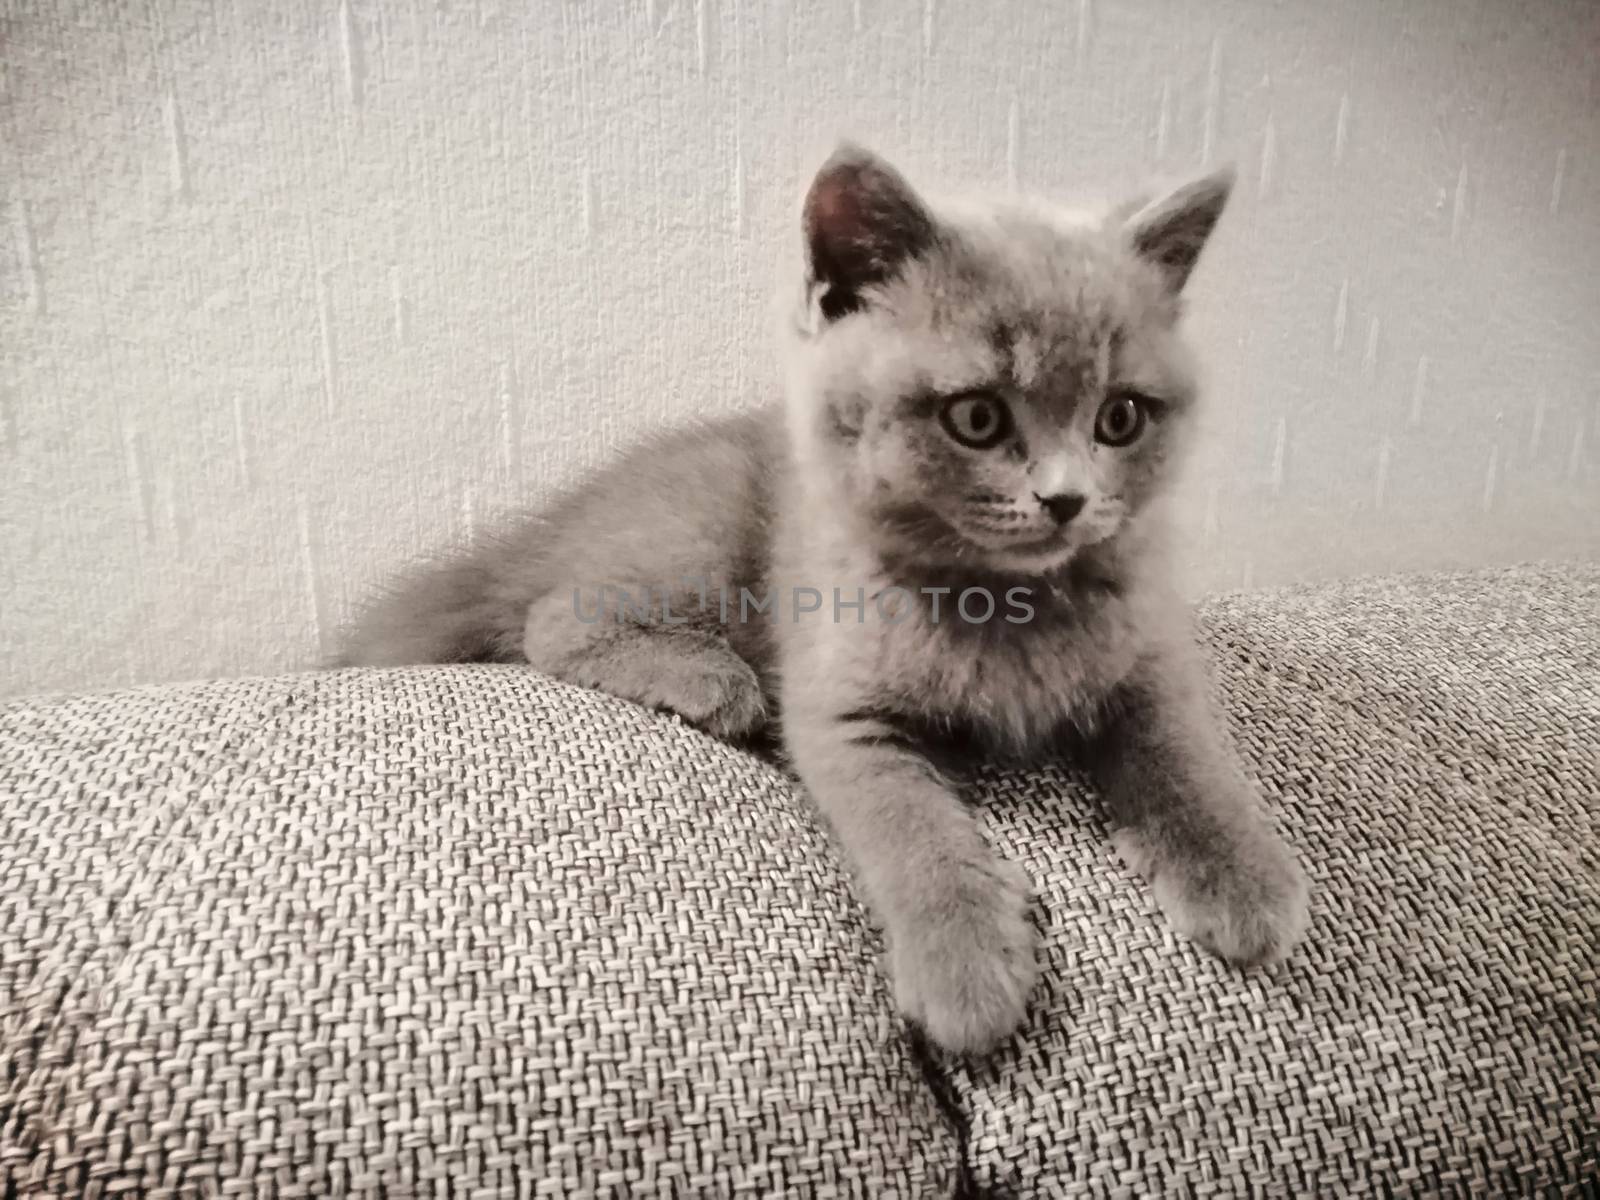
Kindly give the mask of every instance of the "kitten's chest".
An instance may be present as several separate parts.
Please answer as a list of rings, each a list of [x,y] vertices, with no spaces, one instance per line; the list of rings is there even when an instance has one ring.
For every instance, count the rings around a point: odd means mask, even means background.
[[[1034,751],[1068,725],[1088,726],[1107,693],[1131,671],[1142,644],[1138,605],[1120,595],[1106,593],[1066,598],[1040,593],[1017,605],[999,604],[991,618],[975,622],[950,606],[919,605],[911,618],[877,630],[875,664],[878,681],[894,690],[899,701],[923,718],[974,731],[985,740],[1019,752]],[[969,605],[970,615],[983,614],[987,604]]]

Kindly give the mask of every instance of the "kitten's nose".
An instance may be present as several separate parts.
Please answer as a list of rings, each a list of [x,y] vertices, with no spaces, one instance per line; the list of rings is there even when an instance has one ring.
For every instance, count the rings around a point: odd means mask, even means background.
[[[1069,492],[1048,496],[1036,496],[1040,504],[1058,524],[1064,525],[1070,522],[1082,509],[1085,503],[1085,498],[1082,494]]]

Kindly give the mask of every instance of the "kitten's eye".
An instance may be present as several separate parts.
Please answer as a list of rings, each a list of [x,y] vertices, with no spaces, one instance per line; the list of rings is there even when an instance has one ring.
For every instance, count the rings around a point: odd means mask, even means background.
[[[1095,437],[1098,442],[1113,447],[1122,447],[1131,444],[1143,433],[1147,420],[1147,407],[1141,398],[1128,393],[1119,393],[1108,398],[1100,408],[1095,420]]]
[[[961,444],[978,449],[992,448],[1011,432],[1011,416],[1004,402],[997,397],[983,393],[972,393],[956,397],[946,403],[940,413],[940,420],[947,433]]]

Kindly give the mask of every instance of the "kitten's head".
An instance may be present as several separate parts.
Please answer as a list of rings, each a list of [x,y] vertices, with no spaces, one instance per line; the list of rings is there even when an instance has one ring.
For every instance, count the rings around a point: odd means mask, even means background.
[[[807,271],[804,301],[785,329],[791,421],[805,470],[822,472],[887,557],[928,564],[1040,575],[1061,566],[1082,548],[1113,538],[1137,520],[1168,482],[1195,388],[1190,358],[1179,336],[1180,293],[1229,195],[1233,173],[1225,169],[1159,198],[1084,217],[1021,200],[937,207],[920,197],[891,166],[862,149],[846,145],[821,168],[806,198],[803,218]]]

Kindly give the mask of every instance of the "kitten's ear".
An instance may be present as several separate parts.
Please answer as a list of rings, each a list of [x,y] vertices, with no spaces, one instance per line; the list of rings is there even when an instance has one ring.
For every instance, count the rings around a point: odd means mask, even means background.
[[[1157,266],[1166,277],[1172,291],[1181,292],[1225,206],[1235,181],[1235,170],[1231,165],[1185,184],[1164,196],[1137,208],[1124,218],[1124,227],[1137,253]]]
[[[820,169],[808,192],[802,214],[812,280],[823,287],[820,303],[823,315],[829,322],[863,307],[862,289],[890,278],[911,258],[925,250],[934,240],[934,222],[917,194],[892,166],[863,148],[846,142],[840,146]]]

